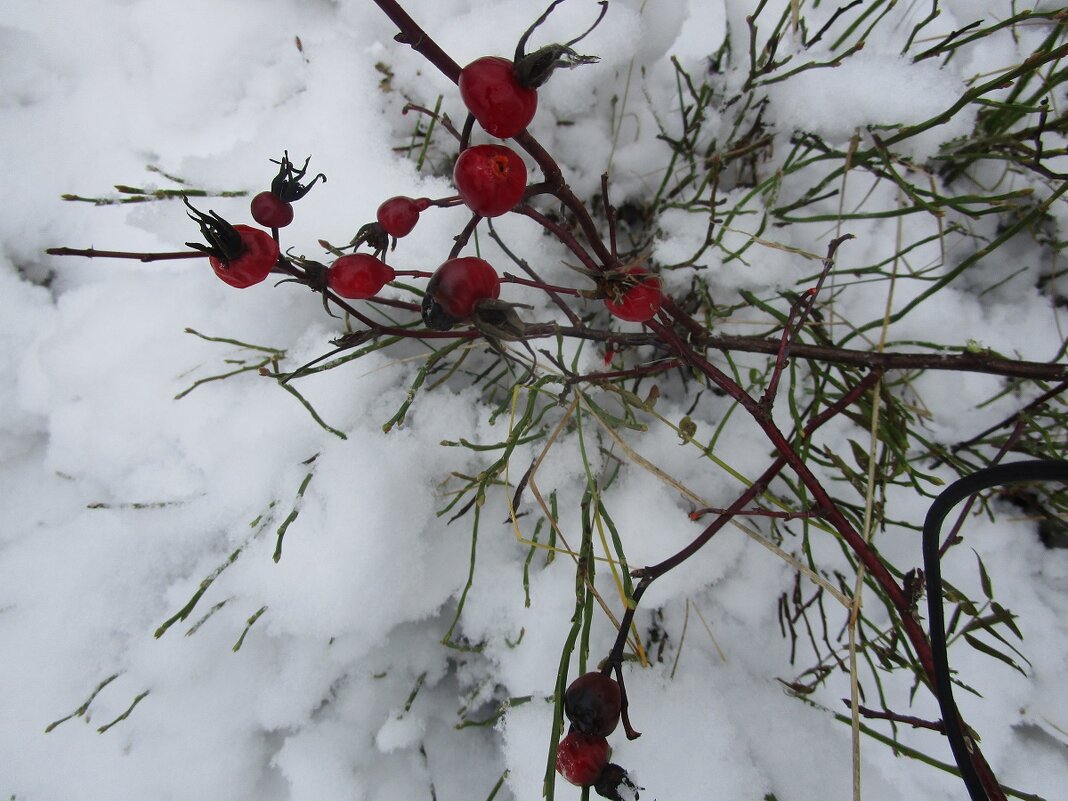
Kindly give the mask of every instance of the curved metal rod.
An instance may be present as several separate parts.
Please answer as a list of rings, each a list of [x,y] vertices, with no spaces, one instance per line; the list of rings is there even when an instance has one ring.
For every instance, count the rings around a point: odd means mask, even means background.
[[[947,736],[955,759],[972,801],[991,801],[971,758],[969,745],[963,730],[963,725],[954,699],[948,662],[939,555],[939,536],[944,519],[956,504],[975,493],[996,486],[1017,483],[1044,481],[1058,481],[1068,484],[1068,462],[1055,460],[1036,460],[991,466],[978,471],[953,483],[937,496],[926,516],[923,528],[922,542],[928,609],[929,636],[932,649],[937,696]]]

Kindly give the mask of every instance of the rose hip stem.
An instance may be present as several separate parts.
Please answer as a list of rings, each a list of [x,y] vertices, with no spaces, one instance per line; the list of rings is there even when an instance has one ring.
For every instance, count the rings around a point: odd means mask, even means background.
[[[167,260],[199,258],[207,258],[207,254],[199,251],[164,252],[155,253],[97,250],[92,248],[86,249],[78,249],[65,247],[46,248],[47,255],[66,256],[80,256],[88,258],[97,258],[135,259],[144,262]]]

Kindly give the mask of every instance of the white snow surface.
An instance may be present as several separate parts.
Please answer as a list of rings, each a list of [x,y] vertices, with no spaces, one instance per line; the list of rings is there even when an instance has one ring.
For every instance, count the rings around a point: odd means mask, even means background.
[[[211,191],[264,189],[283,149],[329,177],[300,202],[283,244],[325,261],[316,240],[347,241],[390,195],[451,195],[449,179],[430,175],[397,149],[409,141],[414,117],[399,112],[408,100],[464,118],[456,88],[415,52],[393,42],[394,26],[371,0],[14,0],[0,19],[0,139],[6,158],[0,237],[0,798],[27,801],[170,799],[390,801],[541,798],[559,662],[574,608],[574,561],[527,553],[539,513],[528,491],[518,532],[509,524],[506,500],[541,445],[520,445],[511,459],[511,488],[494,488],[478,511],[477,551],[472,563],[472,511],[448,524],[450,493],[497,456],[440,444],[445,440],[496,444],[507,437],[508,421],[461,381],[420,393],[403,426],[381,430],[405,399],[426,351],[402,345],[295,383],[336,436],[317,423],[294,397],[255,371],[183,389],[268,355],[186,332],[280,350],[288,370],[325,353],[342,329],[308,290],[269,282],[238,292],[220,283],[202,261],[141,262],[50,258],[43,249],[59,245],[137,251],[180,250],[199,234],[178,201],[98,207],[60,201],[60,194],[110,195],[112,184],[174,187],[146,164]],[[819,688],[809,705],[783,692],[811,655],[803,643],[795,666],[775,615],[778,597],[794,590],[795,570],[740,531],[730,528],[646,594],[635,621],[668,637],[661,661],[625,668],[637,741],[613,734],[614,755],[653,799],[709,798],[796,801],[851,797],[852,768],[843,681]],[[747,0],[612,0],[606,19],[577,49],[602,56],[599,64],[560,73],[542,89],[532,132],[555,154],[580,197],[595,195],[609,166],[615,202],[654,192],[670,155],[656,124],[678,124],[673,56],[697,72],[729,32],[737,49],[746,41]],[[966,534],[1025,633],[1028,676],[963,646],[952,649],[954,666],[982,698],[962,693],[961,705],[1004,783],[1054,800],[1068,782],[1068,552],[1044,550],[1031,524],[971,517]],[[1003,37],[980,56],[913,65],[897,55],[903,41],[872,42],[852,60],[770,86],[767,122],[780,141],[801,130],[840,144],[870,125],[923,122],[950,107],[972,75],[1001,67],[1034,44]],[[1041,361],[1057,353],[1063,316],[1035,286],[1033,270],[986,297],[955,287],[890,330],[894,339],[983,345]],[[686,516],[694,504],[631,461],[605,495],[632,567],[664,559],[700,531]],[[403,5],[461,65],[485,53],[506,55],[543,6],[520,0],[407,0]],[[1002,386],[999,378],[927,375],[913,389],[932,411],[928,435],[946,443],[973,435],[1011,411],[1011,400],[976,408]],[[870,801],[961,799],[958,779],[862,739],[862,797]],[[739,484],[650,417],[648,433],[623,432],[630,446],[714,504],[730,502]],[[713,294],[786,288],[816,268],[783,250],[726,262],[710,251],[703,257]],[[560,531],[577,545],[584,474],[577,437],[567,432],[538,471],[537,485],[559,491]],[[463,209],[431,210],[390,259],[400,269],[434,269],[467,217]],[[547,281],[575,282],[570,255],[521,217],[495,223],[513,250],[533,260]],[[718,442],[715,454],[752,478],[768,465],[769,445],[738,411]],[[653,256],[668,265],[698,250],[707,221],[679,210],[664,213]],[[570,39],[597,15],[594,2],[568,0],[534,36],[535,43]],[[894,227],[858,223],[842,257],[869,264],[893,252]],[[896,674],[884,689],[907,714],[937,719],[933,698]],[[924,32],[933,40],[1003,5],[960,1]],[[879,546],[900,565],[920,564],[918,535],[890,527]],[[964,114],[926,134],[910,155],[921,162],[972,125]],[[956,548],[945,570],[962,589],[978,593],[973,554]],[[691,416],[706,440],[730,404],[708,394]],[[843,314],[880,315],[886,295],[841,293]],[[616,628],[597,610],[590,638],[591,661],[609,652]],[[836,541],[813,537],[814,556],[825,569],[850,571]],[[931,732],[901,730],[900,738],[949,763],[949,747]],[[800,250],[822,253],[833,226],[809,239],[809,228],[774,234]],[[894,490],[892,519],[922,520],[926,500]],[[247,198],[198,198],[197,206],[243,221]],[[596,586],[616,617],[623,605],[603,562]],[[217,574],[190,615],[156,638],[155,632]],[[547,319],[555,312],[538,292],[504,290]],[[866,434],[837,420],[820,438],[839,445]],[[663,397],[657,412],[675,422],[688,412],[689,400]],[[688,287],[693,267],[664,274],[667,291]],[[601,369],[603,351],[585,348],[577,369]],[[906,236],[920,239],[931,220],[907,217]],[[843,626],[847,612],[827,598],[830,626]],[[47,725],[76,711],[103,684],[86,711],[44,733]],[[578,798],[580,790],[558,781],[557,798]],[[277,530],[295,509],[276,561]],[[608,460],[586,442],[595,472]],[[630,81],[626,116],[612,116]],[[483,254],[504,258],[483,235]],[[789,4],[771,0],[768,19]]]

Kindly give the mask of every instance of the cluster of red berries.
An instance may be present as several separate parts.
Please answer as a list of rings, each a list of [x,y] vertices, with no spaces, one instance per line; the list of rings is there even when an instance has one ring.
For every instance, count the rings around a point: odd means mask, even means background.
[[[307,280],[315,289],[328,289],[347,299],[372,299],[398,275],[384,260],[385,252],[413,230],[421,213],[433,206],[465,205],[479,217],[498,217],[521,203],[527,190],[527,169],[522,157],[504,144],[482,144],[462,148],[452,173],[458,196],[439,200],[398,196],[381,203],[374,222],[361,228],[352,245],[369,244],[375,252],[342,255],[325,269],[324,279]],[[206,215],[189,206],[208,244],[187,243],[209,255],[212,268],[228,285],[243,288],[263,281],[274,269],[283,267],[278,246],[278,230],[293,221],[293,202],[303,197],[325,175],[319,174],[304,184],[310,158],[297,168],[286,154],[276,162],[280,168],[268,191],[260,192],[251,201],[252,218],[272,233],[245,225],[232,226],[213,212]],[[472,118],[490,135],[506,140],[523,132],[538,110],[538,88],[557,67],[587,63],[596,59],[575,54],[569,45],[551,45],[527,56],[523,51],[528,32],[519,43],[514,60],[489,55],[475,60],[461,70],[458,82],[461,97]],[[478,257],[450,258],[433,273],[422,301],[422,319],[429,329],[444,330],[477,317],[481,302],[499,298],[500,280],[493,266]],[[593,276],[608,311],[621,320],[647,322],[659,311],[662,299],[659,278],[640,267],[628,267]]]
[[[570,723],[569,731],[557,746],[556,771],[570,783],[580,786],[592,786],[603,797],[617,801],[621,800],[620,787],[627,787],[636,800],[638,789],[622,767],[609,762],[612,750],[606,738],[616,729],[620,720],[622,696],[619,684],[609,676],[600,672],[588,672],[575,679],[564,693],[564,711]]]

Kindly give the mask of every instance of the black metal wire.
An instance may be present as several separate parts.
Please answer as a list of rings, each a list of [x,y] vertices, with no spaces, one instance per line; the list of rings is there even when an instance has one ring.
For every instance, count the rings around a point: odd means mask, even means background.
[[[940,567],[940,533],[945,517],[956,504],[975,493],[996,486],[1025,482],[1054,481],[1068,483],[1068,462],[1056,460],[1035,460],[997,465],[982,469],[953,483],[937,496],[925,518],[922,544],[927,596],[929,634],[934,664],[937,695],[947,736],[955,759],[972,801],[990,801],[971,759],[969,746],[963,731],[962,722],[954,700],[948,662]]]

